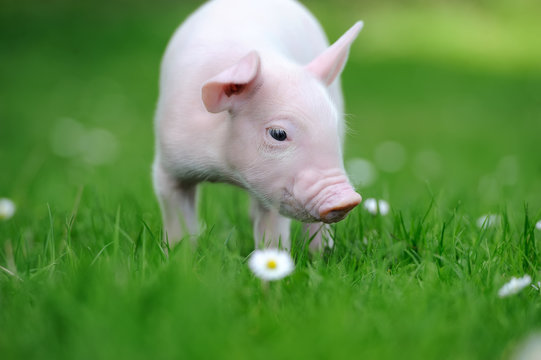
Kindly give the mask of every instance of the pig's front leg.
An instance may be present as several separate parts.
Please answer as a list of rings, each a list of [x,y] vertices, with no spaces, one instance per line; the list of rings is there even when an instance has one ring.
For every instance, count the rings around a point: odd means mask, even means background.
[[[197,188],[196,184],[184,184],[168,174],[159,166],[155,166],[153,175],[155,192],[158,198],[162,214],[164,229],[164,241],[169,243],[171,248],[182,239],[186,235],[192,236],[197,234],[199,226],[198,224],[196,206],[196,192]]]
[[[277,210],[273,208],[268,208],[264,206],[256,199],[252,199],[251,208],[251,213],[253,222],[255,247],[258,248],[262,245],[266,248],[276,248],[280,247],[287,250],[290,250],[290,226],[291,220],[279,214]]]
[[[317,252],[322,250],[327,247],[328,248],[333,248],[334,242],[332,238],[332,234],[331,230],[330,225],[319,222],[317,223],[307,223],[303,224],[303,229],[306,234],[307,232],[308,239],[312,239],[309,246],[311,252]]]

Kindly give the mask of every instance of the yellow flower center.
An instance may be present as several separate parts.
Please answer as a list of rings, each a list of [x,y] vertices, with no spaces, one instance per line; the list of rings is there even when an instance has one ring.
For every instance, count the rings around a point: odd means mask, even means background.
[[[277,266],[277,264],[275,260],[269,260],[267,263],[267,268],[270,269],[275,269]]]

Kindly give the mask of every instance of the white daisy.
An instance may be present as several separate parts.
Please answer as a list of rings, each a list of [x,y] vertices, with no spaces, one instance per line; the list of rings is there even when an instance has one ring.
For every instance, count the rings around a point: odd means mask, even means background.
[[[248,264],[253,273],[260,278],[267,281],[279,280],[289,275],[294,270],[295,266],[293,260],[288,252],[275,249],[266,249],[262,250],[255,250],[251,255]]]
[[[479,228],[484,228],[493,227],[497,225],[497,224],[501,222],[501,218],[499,215],[491,214],[486,214],[478,218],[476,223]]]
[[[502,286],[498,292],[499,297],[501,298],[516,294],[526,287],[529,286],[532,280],[529,275],[525,275],[521,278],[517,278],[513,277],[510,281]]]
[[[389,203],[384,200],[377,200],[373,198],[369,198],[369,199],[364,200],[363,205],[366,210],[373,215],[377,215],[378,213],[384,216],[388,214],[390,209],[390,207]]]
[[[0,220],[6,220],[11,218],[14,214],[16,210],[16,207],[13,201],[9,199],[5,198],[0,198]]]
[[[537,230],[541,230],[541,220],[539,220],[536,224],[536,228]]]

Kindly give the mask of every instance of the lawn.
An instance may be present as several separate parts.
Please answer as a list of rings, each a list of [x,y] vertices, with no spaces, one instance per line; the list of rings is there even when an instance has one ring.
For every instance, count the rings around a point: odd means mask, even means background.
[[[539,15],[541,8],[535,1],[377,2],[306,2],[333,41],[359,18],[365,21],[342,77],[349,129],[345,149],[346,164],[363,198],[385,199],[392,207],[388,215],[373,215],[360,206],[334,228],[335,248],[320,255],[309,255],[299,223],[292,224],[293,257],[297,268],[291,276],[266,286],[250,272],[246,261],[254,247],[246,194],[234,187],[212,184],[202,186],[199,213],[204,226],[196,248],[185,241],[165,256],[159,209],[151,187],[150,172],[154,144],[152,119],[156,101],[160,57],[174,29],[199,3],[187,1],[98,1],[85,4],[60,0],[49,2],[4,2],[0,15],[0,198],[12,198],[18,209],[13,217],[0,222],[0,359],[254,359],[314,358],[419,359],[479,359],[512,358],[530,337],[541,332],[541,293],[530,285],[513,296],[500,298],[497,291],[512,278],[530,274],[534,285],[541,280],[541,232],[535,225],[541,218],[541,57]],[[479,226],[478,219],[485,214],[496,214],[495,221]]]

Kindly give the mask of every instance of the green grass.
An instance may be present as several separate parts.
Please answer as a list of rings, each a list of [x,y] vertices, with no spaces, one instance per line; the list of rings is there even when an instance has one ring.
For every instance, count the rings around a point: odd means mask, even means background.
[[[379,170],[376,183],[358,189],[364,196],[388,199],[393,211],[387,216],[372,216],[359,206],[346,220],[334,226],[336,248],[320,256],[308,255],[298,222],[293,224],[293,254],[297,269],[291,276],[266,288],[250,272],[245,261],[253,248],[247,195],[227,185],[203,185],[200,200],[200,214],[204,226],[196,248],[184,242],[166,257],[162,246],[160,213],[150,185],[150,169],[153,153],[152,119],[157,93],[159,61],[169,36],[184,17],[198,5],[190,2],[102,2],[76,5],[64,0],[45,5],[6,2],[0,17],[0,197],[11,197],[19,208],[14,218],[0,223],[0,359],[296,358],[455,359],[509,358],[526,337],[541,330],[541,294],[531,287],[510,298],[498,298],[498,289],[513,276],[531,275],[534,282],[540,281],[540,232],[533,227],[541,218],[541,159],[538,148],[541,131],[541,55],[536,43],[538,5],[534,2],[465,2],[429,4],[415,1],[386,4],[337,2],[332,8],[322,1],[308,4],[334,39],[359,17],[367,24],[354,46],[343,79],[350,131],[346,141],[346,159],[360,157],[374,162],[379,144],[391,140],[404,146],[405,166],[394,174]],[[51,143],[59,123],[66,118],[74,119],[87,129],[105,129],[114,135],[118,147],[112,161],[97,166],[83,161],[81,157],[56,156]],[[418,156],[427,150],[438,155],[439,171],[419,174]],[[478,229],[476,219],[485,213],[499,213],[502,221],[492,228]]]

